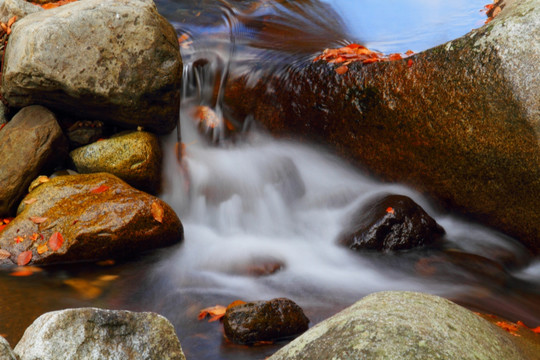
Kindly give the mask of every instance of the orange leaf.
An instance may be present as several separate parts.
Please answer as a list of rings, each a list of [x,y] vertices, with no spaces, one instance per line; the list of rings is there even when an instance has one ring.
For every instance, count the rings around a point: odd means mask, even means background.
[[[244,301],[240,300],[236,300],[232,302],[227,306],[226,310],[227,310],[236,306],[237,306],[247,303]]]
[[[17,236],[14,240],[17,244],[25,240],[24,239],[24,238],[20,236]]]
[[[35,241],[41,236],[37,233],[33,233],[31,237],[30,236],[30,240]]]
[[[12,26],[15,21],[17,20],[17,16],[14,16],[12,17],[8,20],[7,25],[8,28]]]
[[[514,324],[507,322],[503,321],[499,321],[494,324],[498,326],[500,326],[499,327],[515,336],[519,336],[516,332],[518,331],[518,327]]]
[[[17,258],[17,263],[19,266],[23,266],[27,264],[31,261],[32,257],[33,256],[32,251],[24,251],[19,254]]]
[[[211,322],[216,321],[220,319],[225,315],[226,309],[225,307],[220,305],[215,305],[217,306],[205,308],[201,310],[198,316],[198,320],[202,320],[208,316],[210,316],[209,322]]]
[[[1,231],[8,225],[6,224],[2,224],[4,225],[0,225],[0,231]]]
[[[63,237],[62,236],[59,232],[54,232],[56,233],[53,233],[48,242],[48,244],[51,250],[56,251],[61,247],[64,241]]]
[[[0,260],[6,259],[10,257],[11,257],[11,255],[7,250],[1,249],[0,250]]]
[[[381,60],[375,57],[373,58],[371,58],[363,60],[363,64],[368,64],[380,61]]]
[[[47,220],[49,218],[43,217],[29,217],[29,218],[32,222],[36,224],[40,224]]]
[[[9,274],[10,276],[21,277],[29,276],[39,272],[43,271],[41,268],[33,266],[28,266],[24,267],[20,267],[15,269],[15,271]]]
[[[393,208],[392,207],[388,207],[386,210],[387,213],[394,214],[395,212]]]
[[[348,71],[348,67],[346,65],[342,65],[344,66],[341,66],[335,69],[336,73],[340,75],[344,74]]]
[[[407,63],[407,67],[409,67],[410,68],[413,64],[413,60],[411,59],[409,59]]]
[[[396,53],[389,55],[388,59],[391,61],[400,60],[402,59],[402,56],[400,54]]]
[[[158,201],[154,201],[151,206],[151,212],[154,219],[160,223],[162,223],[163,222],[164,210],[162,206],[160,205]]]
[[[97,194],[103,193],[109,189],[109,186],[105,185],[101,185],[97,187],[91,190],[90,189],[90,193]]]
[[[41,255],[42,254],[48,251],[49,249],[47,245],[48,244],[42,244],[37,247],[37,253]]]
[[[414,54],[414,51],[410,50],[407,50],[405,54],[408,56],[410,56]]]

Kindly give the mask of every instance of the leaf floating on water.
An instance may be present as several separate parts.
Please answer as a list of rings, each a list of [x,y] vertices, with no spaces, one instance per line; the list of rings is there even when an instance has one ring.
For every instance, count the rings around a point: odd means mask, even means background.
[[[37,217],[29,217],[29,218],[32,222],[36,224],[40,224],[46,221],[49,218],[43,217],[39,217],[35,216]]]
[[[207,322],[211,322],[219,320],[224,316],[227,308],[221,305],[215,305],[217,306],[209,307],[205,308],[201,310],[198,316],[198,320],[202,320],[206,318],[208,316],[210,316],[210,318]]]
[[[32,251],[24,251],[19,254],[17,258],[17,265],[22,266],[26,265],[27,264],[31,261],[33,255]]]
[[[151,206],[151,212],[154,219],[160,223],[162,223],[163,222],[164,210],[162,206],[160,205],[158,201],[154,201]]]
[[[44,271],[41,268],[33,266],[26,266],[24,267],[20,267],[15,269],[15,271],[14,271],[9,274],[10,276],[19,277],[23,277],[30,276],[36,273]]]
[[[0,249],[0,260],[6,259],[10,257],[11,257],[11,253],[9,251],[2,249]]]
[[[52,251],[57,251],[62,245],[64,241],[63,237],[62,236],[59,232],[56,232],[52,234],[48,242],[48,245]]]
[[[103,193],[109,189],[109,186],[103,184],[91,190],[90,189],[90,193],[97,194]]]

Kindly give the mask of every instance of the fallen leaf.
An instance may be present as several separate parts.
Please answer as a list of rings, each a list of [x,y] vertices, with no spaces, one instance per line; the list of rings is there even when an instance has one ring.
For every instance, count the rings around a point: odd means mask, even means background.
[[[154,201],[151,206],[151,212],[154,219],[160,223],[162,223],[163,222],[164,210],[162,206],[160,205],[158,201]]]
[[[407,50],[405,54],[408,56],[410,56],[414,54],[414,51],[410,50]]]
[[[12,17],[8,20],[7,25],[8,28],[12,26],[15,21],[17,20],[17,16],[14,16]]]
[[[507,322],[503,321],[499,321],[495,323],[495,324],[504,330],[515,336],[521,336],[515,332],[519,331],[518,330],[518,327],[514,324]]]
[[[346,65],[342,65],[344,66],[341,66],[335,69],[336,73],[340,75],[344,74],[348,71],[348,67]]]
[[[526,325],[521,321],[516,321],[517,325],[524,327],[530,330],[535,333],[540,333],[540,326],[539,326],[535,328],[531,328]]]
[[[395,212],[394,208],[390,207],[389,206],[386,210],[386,212],[390,214],[394,214]]]
[[[62,245],[64,241],[63,237],[62,236],[59,232],[56,232],[52,234],[48,242],[48,244],[51,250],[53,251],[57,251]]]
[[[221,305],[215,305],[217,306],[205,308],[201,310],[198,316],[198,320],[202,320],[208,316],[211,318],[207,321],[210,322],[216,321],[220,319],[224,316],[227,308]]]
[[[48,244],[42,244],[37,247],[37,253],[41,255],[42,254],[48,251],[49,249],[47,245]]]
[[[7,250],[1,249],[0,250],[0,260],[6,259],[10,257],[11,257],[11,252],[10,254]]]
[[[23,240],[24,242],[24,238],[20,236],[16,236],[14,240],[17,244],[22,242]]]
[[[409,59],[407,63],[407,67],[409,67],[410,68],[413,64],[413,60],[411,59]]]
[[[33,255],[32,251],[24,251],[19,254],[17,258],[17,265],[22,266],[26,265],[27,264],[31,261]]]
[[[40,234],[36,233],[33,233],[31,237],[30,236],[30,240],[35,241],[40,237]],[[43,237],[42,234],[41,237]]]
[[[49,218],[44,217],[40,217],[34,216],[36,217],[29,217],[29,218],[32,222],[36,224],[40,224],[46,221]]]
[[[227,310],[236,306],[243,305],[241,304],[246,304],[246,302],[241,300],[236,300],[232,302],[227,306],[226,310]]]
[[[37,200],[37,198],[29,198],[31,199],[27,199],[22,202],[25,203],[23,204],[30,205],[36,202]]]
[[[20,271],[15,271],[10,273],[9,275],[11,276],[18,277],[23,277],[30,276],[34,274],[35,273],[30,270],[18,270]]]
[[[103,193],[109,189],[109,186],[103,184],[91,190],[90,189],[90,193],[97,194]]]

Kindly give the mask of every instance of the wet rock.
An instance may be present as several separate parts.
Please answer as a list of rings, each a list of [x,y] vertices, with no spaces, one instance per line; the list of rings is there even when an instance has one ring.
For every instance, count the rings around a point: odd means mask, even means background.
[[[143,126],[157,133],[168,133],[175,127],[178,118],[182,64],[175,30],[158,12],[152,1],[127,0],[89,0],[76,2],[53,9],[29,15],[15,23],[6,50],[2,86],[3,95],[11,107],[19,107],[31,104],[40,104],[76,116],[83,113],[85,118],[99,120],[132,128]]]
[[[448,209],[462,213],[518,239],[532,251],[540,253],[540,214],[537,210],[537,200],[540,196],[540,73],[537,60],[540,55],[537,36],[540,25],[540,4],[538,0],[510,1],[498,16],[488,24],[460,38],[403,60],[365,65],[353,62],[345,74],[340,75],[335,72],[336,65],[321,61],[298,66],[284,78],[271,73],[250,85],[247,76],[231,79],[224,99],[238,120],[251,115],[275,135],[305,138],[326,145],[348,160],[386,180],[406,183],[431,196]]]
[[[75,148],[90,144],[104,137],[103,126],[103,122],[99,121],[88,121],[77,121],[69,125],[69,126],[66,130],[66,135],[70,143],[70,147]]]
[[[444,229],[417,204],[408,197],[400,195],[388,195],[364,206],[352,216],[352,220],[347,230],[339,236],[338,242],[354,250],[376,250],[380,251],[403,250],[431,244],[439,240],[445,233]]]
[[[368,296],[341,312],[315,326],[270,357],[269,360],[330,359],[463,359],[528,359],[520,351],[513,342],[512,336],[466,309],[445,299],[432,295],[410,292],[380,292]]]
[[[0,359],[5,360],[15,360],[17,359],[14,354],[9,344],[5,338],[1,336],[0,337]]]
[[[240,305],[227,309],[223,321],[225,334],[229,340],[235,343],[244,344],[250,344],[262,341],[273,341],[293,337],[300,334],[308,329],[309,320],[304,314],[302,309],[291,300],[284,298],[278,298],[268,301],[262,301],[252,302]]]
[[[109,139],[102,140],[74,150],[69,155],[79,173],[107,172],[117,176],[135,188],[152,193],[157,193],[161,184],[161,172],[162,154],[158,138],[149,132],[136,131],[125,134],[120,134]]]
[[[28,15],[37,12],[44,11],[41,7],[34,5],[27,1],[23,0],[0,0],[0,21],[6,23],[11,17],[16,16],[18,20],[19,20]]]
[[[90,359],[168,359],[185,360],[181,345],[176,335],[175,330],[171,323],[160,315],[154,313],[107,310],[94,308],[81,308],[56,311],[43,314],[28,328],[14,350],[21,360],[25,360]]]
[[[29,193],[20,205],[17,217],[10,222],[0,234],[0,248],[9,252],[11,257],[4,260],[0,260],[0,264],[9,265],[20,262],[22,256],[27,256],[28,264],[44,264],[129,257],[145,251],[178,243],[184,238],[182,224],[172,209],[164,202],[159,199],[131,187],[113,175],[105,173],[59,176],[42,183]]]
[[[45,171],[52,167],[56,164],[62,162],[67,154],[67,142],[53,113],[41,106],[31,106],[21,109],[0,131],[0,216],[8,216],[13,214],[17,204],[25,194],[30,183],[41,171]]]

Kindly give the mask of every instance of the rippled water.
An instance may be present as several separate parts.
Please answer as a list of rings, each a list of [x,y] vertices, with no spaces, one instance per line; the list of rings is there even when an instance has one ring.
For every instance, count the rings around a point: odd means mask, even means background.
[[[297,62],[308,61],[319,51],[351,41],[359,41],[384,52],[420,51],[463,34],[483,21],[480,11],[484,1],[338,1],[235,1],[157,1],[160,11],[173,23],[179,34],[190,34],[182,49],[185,66],[184,96],[182,106],[182,141],[187,145],[183,164],[178,163],[175,151],[176,133],[163,139],[166,178],[162,197],[177,211],[185,227],[184,244],[150,253],[132,261],[101,266],[88,264],[50,267],[28,278],[13,277],[6,272],[0,274],[0,331],[14,345],[26,327],[43,312],[61,308],[87,306],[157,312],[166,316],[175,326],[188,359],[261,359],[273,353],[281,344],[251,348],[232,345],[223,340],[219,323],[199,322],[196,317],[201,308],[240,299],[248,301],[285,296],[302,306],[313,325],[370,293],[382,290],[416,290],[442,295],[474,309],[499,315],[513,321],[521,320],[532,326],[540,326],[540,262],[531,260],[523,247],[511,238],[432,207],[428,199],[403,186],[379,183],[349,167],[314,144],[297,144],[276,140],[254,131],[230,143],[213,134],[219,145],[214,147],[198,133],[193,114],[196,106],[205,105],[221,115],[220,88],[229,76],[240,73],[255,74],[262,71],[287,71]],[[335,245],[335,240],[349,215],[369,199],[384,193],[409,195],[447,230],[444,246],[394,254],[356,253]]]

